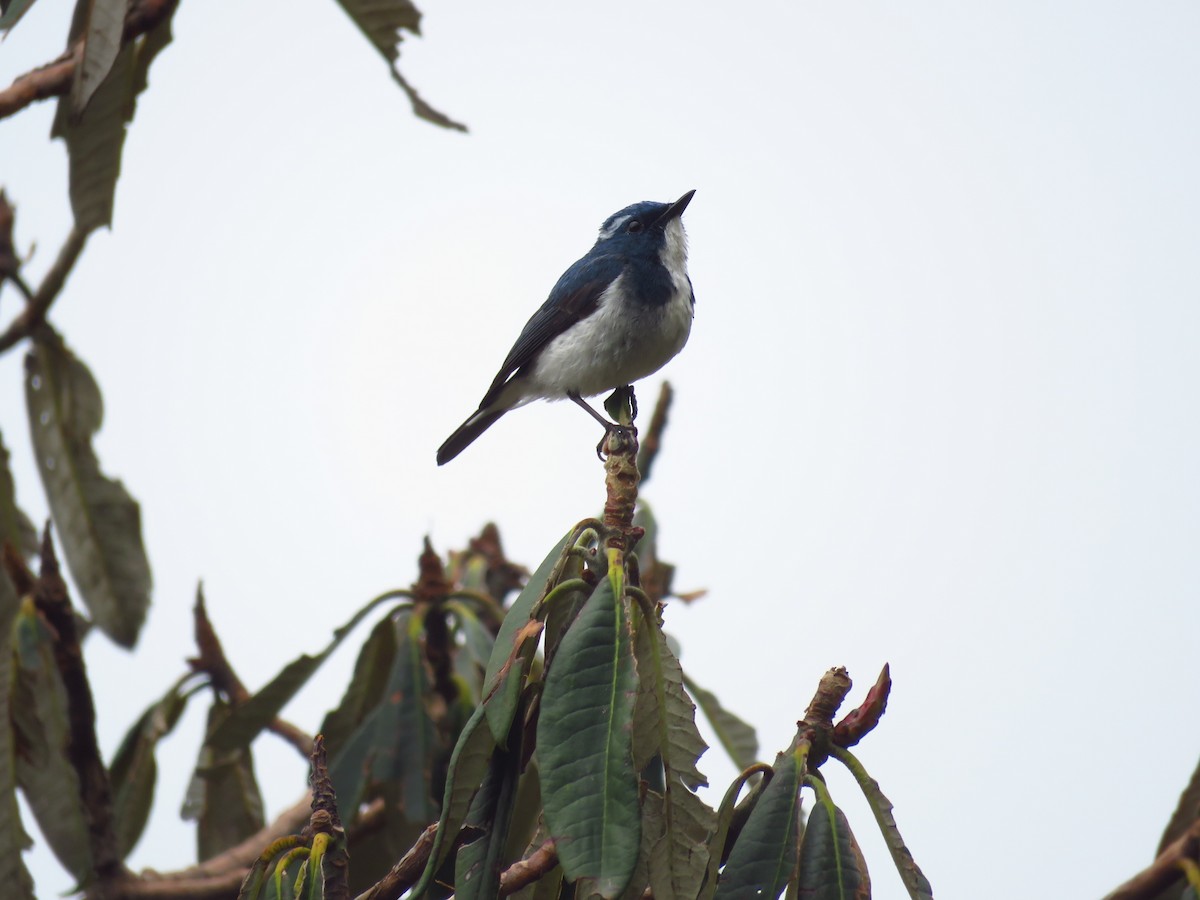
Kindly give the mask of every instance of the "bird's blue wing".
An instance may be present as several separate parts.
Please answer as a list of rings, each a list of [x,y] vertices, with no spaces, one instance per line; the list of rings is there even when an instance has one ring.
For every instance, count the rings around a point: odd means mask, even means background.
[[[620,274],[624,265],[622,258],[614,255],[595,257],[586,257],[573,264],[559,279],[546,301],[528,321],[505,360],[492,384],[480,404],[480,409],[485,408],[494,401],[509,378],[531,362],[548,343],[576,323],[586,318],[597,310],[603,293]]]

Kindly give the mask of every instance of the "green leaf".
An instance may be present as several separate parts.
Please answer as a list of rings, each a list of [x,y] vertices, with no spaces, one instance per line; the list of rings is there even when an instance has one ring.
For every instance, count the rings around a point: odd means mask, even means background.
[[[25,603],[18,614],[14,636],[17,662],[15,688],[11,706],[16,747],[16,769],[17,781],[44,838],[59,861],[77,882],[83,883],[92,870],[87,828],[76,772],[67,755],[69,731],[66,697],[53,656],[53,639],[31,603]]]
[[[186,676],[175,683],[162,698],[150,706],[128,732],[117,751],[109,768],[113,800],[113,810],[120,853],[123,859],[132,851],[145,828],[153,802],[158,770],[155,753],[159,741],[174,729],[194,691],[184,691],[185,681],[192,676]]]
[[[6,541],[27,557],[37,555],[38,539],[35,529],[27,516],[21,511],[16,502],[15,487],[9,466],[10,454],[0,438],[0,548]],[[0,569],[0,578],[8,578]]]
[[[207,740],[201,748],[198,762],[189,785],[181,815],[184,819],[197,821],[198,857],[200,861],[209,859],[257,832],[264,824],[262,797],[254,773],[250,748],[219,749]],[[224,701],[216,700],[209,712],[209,733],[219,726],[222,719],[230,714],[230,708]]]
[[[500,744],[507,739],[517,699],[520,693],[519,684],[524,673],[512,671],[516,668],[510,660],[524,641],[524,627],[530,620],[534,607],[554,585],[567,557],[567,550],[582,528],[578,526],[562,538],[529,579],[517,598],[507,611],[495,640],[484,677],[484,694],[505,698],[503,702],[489,703],[488,719],[495,741]],[[507,665],[502,684],[498,679]],[[515,678],[517,682],[515,689],[509,685]]]
[[[70,95],[60,96],[51,137],[62,137],[66,144],[69,160],[69,193],[77,231],[87,233],[99,227],[111,225],[116,184],[120,171],[122,150],[127,126],[134,116],[137,95],[146,87],[148,69],[154,58],[170,41],[170,13],[143,37],[125,44],[107,65],[103,62],[111,47],[97,57],[85,110],[77,116],[77,102],[81,97],[74,88]],[[94,76],[105,69],[106,73],[93,86]]]
[[[867,799],[902,880],[912,900],[932,900],[932,886],[915,861],[900,833],[892,812],[894,806],[882,792],[877,781],[871,777],[855,756],[844,748],[833,746],[830,751],[832,756],[844,764],[851,772]]]
[[[338,706],[327,714],[319,730],[324,737],[330,756],[334,758],[341,752],[352,734],[367,716],[382,700],[390,674],[396,649],[395,629],[390,614],[376,623],[360,650],[354,668],[352,677]]]
[[[698,895],[699,900],[711,900],[716,891],[720,866],[725,860],[727,846],[738,837],[745,822],[751,814],[773,774],[772,769],[764,764],[757,764],[739,774],[727,790],[716,815],[716,826],[708,842],[708,869],[704,883]],[[738,804],[738,798],[745,785],[757,775],[762,775],[754,785],[745,800]]]
[[[639,683],[633,735],[634,765],[640,772],[655,755],[663,767],[663,835],[650,856],[650,878],[655,898],[696,898],[708,869],[708,839],[716,827],[716,814],[692,790],[708,783],[695,764],[707,748],[695,726],[695,707],[684,691],[682,668],[668,645],[658,620],[645,617],[640,607],[635,607],[635,654]]]
[[[217,750],[226,750],[249,745],[308,681],[351,632],[374,610],[382,604],[395,601],[399,597],[406,596],[406,592],[388,592],[373,599],[360,609],[343,625],[334,631],[334,637],[326,647],[316,655],[302,654],[290,663],[264,687],[234,709],[215,726],[216,730],[208,735],[208,742]]]
[[[16,772],[12,701],[14,696],[15,677],[14,668],[16,660],[11,648],[17,616],[21,605],[14,586],[6,574],[0,571],[0,635],[3,639],[0,649],[0,882],[11,895],[13,900],[34,900],[33,881],[23,862],[22,852],[31,846],[31,842],[22,825],[16,797],[17,776]]]
[[[806,758],[805,749],[777,755],[774,767],[774,774],[742,830],[731,852],[715,892],[715,900],[739,900],[745,896],[772,900],[781,894],[795,873],[797,858],[797,829],[799,810],[799,791]]]
[[[798,895],[815,900],[871,900],[870,881],[865,861],[843,813],[833,802],[826,788],[819,778],[810,777],[805,780],[816,792],[818,801],[807,822],[801,843],[797,891]]]
[[[413,889],[412,897],[421,897],[453,847],[453,841],[467,816],[474,797],[488,770],[495,743],[482,706],[477,708],[460,733],[450,759],[438,828],[426,867],[420,881]]]
[[[46,327],[34,341],[34,349],[26,358],[26,401],[38,467],[70,572],[95,623],[113,640],[126,648],[134,646],[150,602],[151,572],[142,540],[139,506],[120,482],[104,476],[90,442],[102,423],[103,407],[100,389],[86,366],[69,350],[58,335]]]
[[[749,768],[757,761],[758,751],[758,743],[754,728],[723,707],[714,694],[702,688],[691,679],[685,676],[684,683],[688,691],[704,713],[722,746],[737,766],[742,769]]]
[[[0,3],[0,30],[11,30],[33,4],[34,0],[6,0]]]
[[[546,821],[557,846],[560,863],[568,879],[593,878],[600,896],[618,897],[630,879],[638,857],[641,827],[638,799],[638,779],[633,766],[631,739],[637,676],[633,662],[628,615],[624,604],[613,594],[610,578],[601,581],[559,646],[557,655],[545,678],[537,735]]]
[[[105,79],[112,67],[120,50],[127,0],[82,0],[87,9],[83,38],[84,44],[82,59],[76,69],[70,97],[72,111],[76,116],[83,112],[96,90]]]
[[[462,638],[462,647],[454,654],[455,670],[470,688],[472,700],[477,703],[482,699],[483,677],[495,643],[494,637],[469,605],[457,600],[449,600],[444,605],[445,610],[453,616],[457,626],[457,632]]]
[[[403,38],[402,29],[418,35],[421,14],[410,0],[337,0],[355,24],[387,62],[393,78],[408,96],[417,116],[440,126],[462,131],[466,130],[465,126],[450,119],[427,104],[399,73],[395,66],[399,56],[399,47]]]
[[[498,896],[501,872],[516,800],[521,766],[521,744],[519,734],[510,738],[508,750],[498,749],[492,756],[488,771],[473,799],[465,824],[482,831],[480,837],[459,848],[455,863],[455,900],[487,900]],[[521,726],[515,723],[514,731]]]

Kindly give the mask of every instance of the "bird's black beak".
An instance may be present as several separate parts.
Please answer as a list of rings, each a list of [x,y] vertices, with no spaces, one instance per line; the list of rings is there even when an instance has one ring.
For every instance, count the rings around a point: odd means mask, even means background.
[[[681,216],[695,194],[694,188],[683,195],[666,209],[653,224],[654,227],[663,227],[672,220]]]

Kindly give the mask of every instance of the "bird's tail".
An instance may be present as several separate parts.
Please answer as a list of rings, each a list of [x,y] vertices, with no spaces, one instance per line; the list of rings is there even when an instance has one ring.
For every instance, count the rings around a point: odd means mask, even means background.
[[[437,464],[441,466],[453,459],[509,410],[504,408],[494,409],[479,410],[470,417],[450,435],[437,451]]]

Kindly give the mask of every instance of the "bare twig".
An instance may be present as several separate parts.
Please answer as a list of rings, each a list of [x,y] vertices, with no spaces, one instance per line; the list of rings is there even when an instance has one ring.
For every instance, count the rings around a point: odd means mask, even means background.
[[[93,872],[101,885],[125,875],[114,825],[112,795],[107,773],[97,743],[95,727],[95,708],[81,648],[74,613],[57,562],[49,524],[47,522],[40,551],[41,568],[34,592],[35,605],[54,635],[54,658],[66,693],[69,728],[67,755],[78,776],[80,795],[87,825]]]
[[[49,308],[58,295],[68,275],[75,264],[86,243],[87,234],[73,227],[57,257],[38,288],[29,298],[28,304],[13,320],[0,338],[0,353],[4,352],[21,340],[33,334],[42,323]],[[23,290],[28,294],[28,286]]]
[[[380,881],[359,896],[356,900],[393,900],[410,888],[418,881],[423,872],[434,844],[438,826],[436,822],[426,828],[413,846],[392,868]]]
[[[1151,865],[1106,896],[1103,900],[1152,900],[1171,885],[1185,877],[1181,863],[1186,860],[1200,860],[1200,819],[1198,819],[1172,843],[1165,848]]]
[[[499,894],[503,897],[513,894],[542,877],[559,864],[554,839],[548,839],[529,856],[514,863],[502,873]]]
[[[79,38],[54,60],[16,78],[10,87],[0,92],[0,119],[10,116],[37,101],[66,94],[70,91],[76,71],[82,60],[84,42]],[[147,32],[170,14],[179,0],[134,0],[126,15],[122,40],[123,45]]]
[[[637,461],[642,483],[649,479],[653,464],[661,445],[662,436],[668,421],[668,416],[673,397],[673,391],[669,382],[664,381],[645,435],[642,439]]]

